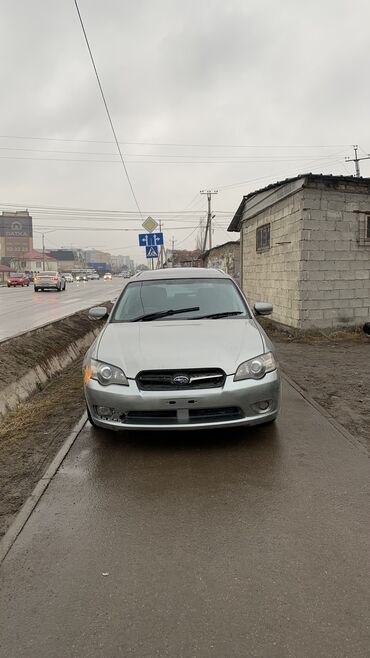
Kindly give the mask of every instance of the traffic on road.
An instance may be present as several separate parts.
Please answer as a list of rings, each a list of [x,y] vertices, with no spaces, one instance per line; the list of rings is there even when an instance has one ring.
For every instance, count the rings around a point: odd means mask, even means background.
[[[102,303],[114,299],[121,291],[125,283],[122,279],[114,278],[109,281],[100,280],[96,281],[80,282],[75,281],[71,284],[65,282],[61,284],[57,281],[51,281],[53,287],[40,294],[39,289],[47,287],[44,283],[38,287],[36,280],[31,286],[0,287],[0,341],[33,329],[88,307],[95,303]],[[55,284],[65,286],[65,292],[60,295]],[[34,291],[34,285],[38,290]]]

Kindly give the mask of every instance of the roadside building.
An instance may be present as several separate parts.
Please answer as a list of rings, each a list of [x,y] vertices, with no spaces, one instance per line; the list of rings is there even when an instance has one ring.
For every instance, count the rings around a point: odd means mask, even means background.
[[[9,265],[12,260],[20,258],[25,253],[33,248],[33,235],[32,218],[27,210],[13,212],[5,211],[0,214],[0,264]]]
[[[85,257],[85,261],[88,268],[91,268],[102,274],[106,272],[110,272],[112,268],[111,257],[111,253],[104,252],[97,250],[86,250],[84,253]]]
[[[8,279],[9,275],[13,270],[13,268],[7,265],[4,265],[0,264],[0,284],[2,284],[6,283],[7,279]]]
[[[51,271],[58,270],[58,264],[56,259],[44,253],[36,250],[32,250],[24,254],[23,254],[21,258],[14,261],[14,263],[20,271],[32,272]]]
[[[258,301],[268,301],[274,305],[272,319],[283,324],[301,329],[342,327],[360,324],[370,316],[370,178],[306,174],[275,183],[243,197],[228,230],[240,232],[241,250],[241,283],[251,303]]]
[[[214,247],[201,254],[201,262],[203,267],[213,268],[217,268],[222,270],[234,278],[239,279],[240,277],[240,240],[235,241],[229,241],[223,244]]]
[[[164,265],[168,267],[201,267],[201,251],[197,249],[195,250],[166,250],[166,259]]]
[[[57,261],[57,267],[58,271],[66,273],[84,266],[84,262],[79,258],[77,251],[72,249],[62,248],[61,249],[49,250],[47,251],[47,255],[53,258]]]

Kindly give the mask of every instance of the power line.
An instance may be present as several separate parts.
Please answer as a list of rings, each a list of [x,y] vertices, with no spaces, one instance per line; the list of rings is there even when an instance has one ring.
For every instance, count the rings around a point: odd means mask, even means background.
[[[266,156],[253,154],[248,156],[244,155],[232,155],[224,154],[220,155],[200,154],[182,154],[160,153],[156,154],[150,153],[126,153],[126,159],[135,157],[146,158],[185,158],[191,162],[190,158],[196,158],[195,161],[201,158],[221,159],[225,162],[225,157],[232,158],[232,161],[239,162],[254,162],[259,161],[264,162],[283,161],[294,161],[301,160],[305,161],[311,157],[306,155],[293,156],[291,153],[282,157],[276,156],[266,158]],[[75,151],[52,149],[42,149],[6,146],[0,146],[0,151],[15,151],[37,153],[67,155],[105,156],[110,156],[119,157],[117,153],[102,151],[97,152],[87,151]],[[317,160],[325,160],[332,157],[337,153],[326,156],[322,156]],[[117,162],[114,160],[95,160],[98,162]],[[61,160],[62,161],[75,161],[72,159]],[[14,156],[3,156],[9,158]],[[342,151],[337,154],[342,154]]]
[[[80,23],[84,36],[90,57],[101,94],[105,108],[115,141],[122,165],[134,199],[137,208],[140,214],[141,218],[143,218],[139,204],[127,169],[120,146],[113,123],[111,116],[101,83],[96,66],[85,28],[79,8],[77,0],[73,0],[78,14]]]
[[[323,144],[309,145],[297,144],[291,145],[283,144],[285,145],[239,144],[217,144],[203,143],[165,142],[128,141],[120,141],[119,143],[123,145],[137,145],[181,147],[199,148],[203,147],[212,148],[259,148],[263,149],[267,148],[276,149],[290,149],[303,148],[307,149],[320,148],[335,148],[344,147],[348,148],[352,144]],[[10,135],[0,135],[0,139],[12,139],[27,140],[48,141],[71,142],[85,143],[104,144],[114,144],[115,142],[104,140],[94,140],[69,138],[45,137]]]

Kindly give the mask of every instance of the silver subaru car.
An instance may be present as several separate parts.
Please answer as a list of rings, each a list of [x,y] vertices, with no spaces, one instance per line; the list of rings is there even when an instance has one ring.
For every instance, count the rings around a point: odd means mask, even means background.
[[[280,376],[273,346],[256,320],[255,315],[268,315],[273,307],[265,303],[256,304],[252,310],[242,292],[231,277],[216,269],[177,268],[143,272],[127,283],[109,315],[105,307],[90,308],[90,317],[97,320],[107,318],[107,322],[85,357],[83,368],[85,394],[89,419],[93,426],[114,430],[124,430],[214,428],[260,424],[276,420],[280,404]]]

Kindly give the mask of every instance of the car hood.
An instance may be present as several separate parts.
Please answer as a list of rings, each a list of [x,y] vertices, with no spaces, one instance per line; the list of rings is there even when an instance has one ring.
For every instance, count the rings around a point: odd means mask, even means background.
[[[178,370],[194,368],[222,368],[226,374],[234,374],[240,363],[263,353],[265,349],[263,338],[254,320],[244,320],[221,319],[217,320],[172,321],[121,323],[108,323],[96,344],[93,356],[100,360],[120,367],[128,377],[133,378],[142,370],[152,370],[173,369]]]

